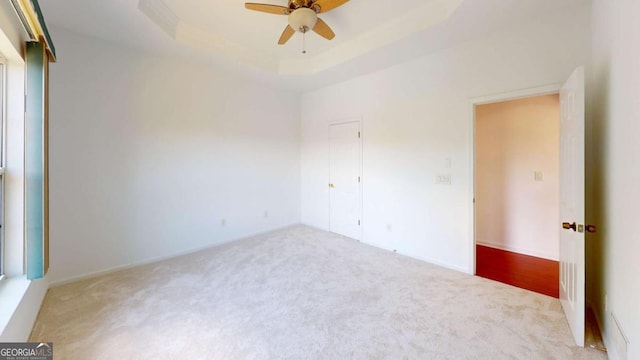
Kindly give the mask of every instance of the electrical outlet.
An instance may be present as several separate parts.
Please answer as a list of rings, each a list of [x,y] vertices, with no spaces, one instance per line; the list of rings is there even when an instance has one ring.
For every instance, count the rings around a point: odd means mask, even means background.
[[[226,223],[226,219],[222,218],[224,219],[221,219],[220,223],[221,227],[225,227],[227,222]]]
[[[451,175],[449,174],[442,174],[436,176],[436,184],[445,185],[451,185]]]
[[[392,232],[392,224],[387,224],[387,230],[388,232]]]
[[[543,172],[541,171],[535,171],[534,173],[534,177],[535,181],[540,182],[544,181],[543,180]]]
[[[268,210],[265,210],[263,216],[265,219],[269,217],[269,213]]]

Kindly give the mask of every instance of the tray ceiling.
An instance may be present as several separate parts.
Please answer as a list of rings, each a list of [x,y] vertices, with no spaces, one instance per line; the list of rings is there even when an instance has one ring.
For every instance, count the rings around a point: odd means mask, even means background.
[[[330,12],[319,15],[335,30],[336,38],[330,42],[312,33],[306,35],[308,54],[301,54],[302,35],[298,33],[283,47],[276,44],[287,22],[287,17],[246,10],[242,0],[95,0],[40,0],[48,24],[54,28],[59,28],[150,52],[169,53],[207,61],[272,81],[281,82],[288,88],[307,90],[350,78],[458,44],[494,31],[517,27],[529,22],[564,22],[576,9],[590,5],[590,0],[354,0]],[[278,5],[286,5],[287,0],[250,0]]]

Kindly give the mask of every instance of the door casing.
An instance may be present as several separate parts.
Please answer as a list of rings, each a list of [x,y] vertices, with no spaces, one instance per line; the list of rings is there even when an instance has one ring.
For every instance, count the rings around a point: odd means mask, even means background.
[[[485,96],[471,99],[469,108],[470,112],[470,135],[469,140],[470,148],[470,173],[472,177],[469,190],[470,214],[471,223],[469,237],[470,257],[467,270],[470,275],[475,275],[476,271],[476,242],[475,238],[476,232],[475,205],[475,131],[476,106],[481,105],[498,102],[522,99],[531,97],[548,95],[559,94],[563,84],[554,84],[545,86],[518,90],[509,92]]]
[[[329,163],[327,165],[327,179],[326,183],[329,184],[331,180],[330,175],[331,164],[330,161],[330,145],[331,147],[330,132],[331,126],[352,123],[358,123],[360,135],[359,142],[360,157],[358,173],[361,180],[359,184],[358,214],[360,219],[359,234],[358,238],[355,240],[363,241],[363,228],[364,224],[363,213],[363,184],[365,180],[363,177],[363,162],[364,156],[363,141],[364,137],[363,128],[363,118],[359,115],[358,117],[344,118],[336,120],[330,121],[327,124],[327,158]],[[327,216],[328,221],[327,225],[327,229],[331,229],[330,218],[331,220],[331,195],[329,190],[327,193],[329,206]]]

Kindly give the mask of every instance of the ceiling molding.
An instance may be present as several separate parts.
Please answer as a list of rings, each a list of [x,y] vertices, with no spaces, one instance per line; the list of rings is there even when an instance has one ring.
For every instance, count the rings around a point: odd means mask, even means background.
[[[176,39],[178,25],[180,21],[179,17],[161,0],[140,0],[137,8],[153,22],[172,38]]]
[[[267,55],[232,42],[219,35],[204,30],[196,26],[180,21],[177,28],[175,39],[180,42],[195,48],[201,50],[216,54],[222,54],[231,59],[274,73],[278,71],[279,64],[277,60]]]
[[[207,31],[197,26],[188,23],[177,16],[163,0],[139,0],[138,9],[156,25],[174,40],[200,50],[215,54],[222,54],[231,59],[272,72],[278,72],[278,65],[277,61],[264,54],[260,54],[256,51],[232,42],[215,33]]]

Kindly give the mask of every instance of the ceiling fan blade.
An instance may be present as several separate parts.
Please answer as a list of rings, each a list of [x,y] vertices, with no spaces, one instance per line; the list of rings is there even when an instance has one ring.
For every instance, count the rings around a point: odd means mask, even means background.
[[[288,25],[283,32],[280,38],[278,43],[279,45],[283,45],[295,34],[295,30],[290,26]]]
[[[349,1],[350,0],[318,0],[313,3],[312,8],[316,6],[320,7],[319,13],[324,13],[343,5]]]
[[[245,3],[245,8],[251,10],[263,12],[280,15],[288,15],[290,11],[289,8],[281,6],[268,4],[254,3]]]
[[[316,24],[312,30],[321,36],[329,40],[331,40],[335,37],[335,33],[333,31],[322,19],[318,18]]]

